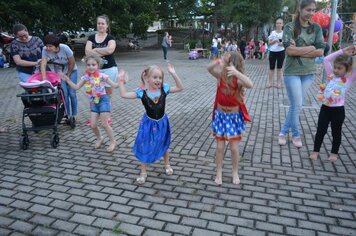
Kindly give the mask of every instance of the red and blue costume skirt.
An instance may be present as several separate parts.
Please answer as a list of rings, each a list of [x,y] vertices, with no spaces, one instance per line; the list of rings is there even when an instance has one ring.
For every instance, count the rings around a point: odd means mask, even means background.
[[[226,113],[217,109],[215,109],[213,118],[212,127],[213,136],[219,141],[240,141],[242,137],[242,135],[245,130],[245,124],[243,112],[231,113]]]

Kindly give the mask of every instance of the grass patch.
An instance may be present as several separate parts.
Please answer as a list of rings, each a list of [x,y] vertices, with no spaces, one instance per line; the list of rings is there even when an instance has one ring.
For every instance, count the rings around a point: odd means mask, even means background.
[[[119,235],[119,234],[123,234],[126,232],[120,228],[119,225],[116,225],[112,230],[113,233]]]

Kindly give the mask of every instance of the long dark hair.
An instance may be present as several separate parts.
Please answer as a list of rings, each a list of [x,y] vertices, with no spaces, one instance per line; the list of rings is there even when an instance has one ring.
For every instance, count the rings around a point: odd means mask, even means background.
[[[315,0],[300,0],[298,6],[297,5],[296,15],[294,21],[294,30],[293,35],[295,39],[299,36],[301,32],[301,27],[302,29],[300,22],[300,11],[306,7],[311,4],[316,4]],[[311,25],[310,25],[307,31],[308,35],[309,34],[314,32],[314,28],[313,24]]]
[[[345,55],[341,55],[339,56],[334,60],[334,64],[341,65],[345,67],[346,68],[346,72],[349,72],[352,68],[353,63],[353,59],[352,56]]]

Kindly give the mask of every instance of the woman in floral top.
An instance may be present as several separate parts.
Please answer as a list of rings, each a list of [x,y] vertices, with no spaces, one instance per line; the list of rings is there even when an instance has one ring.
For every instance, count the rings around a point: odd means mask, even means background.
[[[99,68],[100,58],[96,56],[88,56],[85,58],[86,68],[87,66],[86,74],[83,76],[78,84],[74,84],[66,75],[62,74],[62,79],[66,81],[73,89],[78,90],[84,85],[88,97],[90,102],[91,114],[91,120],[90,124],[98,140],[95,145],[95,149],[100,148],[104,140],[98,127],[98,123],[99,117],[101,120],[101,124],[105,130],[109,138],[110,142],[109,146],[106,150],[111,153],[115,148],[117,144],[114,139],[113,132],[111,127],[108,123],[108,119],[110,118],[111,104],[109,97],[105,91],[105,84],[107,83],[111,86],[116,88],[120,85],[118,83],[114,83],[107,75],[99,72]]]

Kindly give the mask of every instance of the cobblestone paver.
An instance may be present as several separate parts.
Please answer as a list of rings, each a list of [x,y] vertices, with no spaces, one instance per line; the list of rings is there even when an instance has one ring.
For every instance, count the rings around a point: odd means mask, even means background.
[[[334,163],[326,161],[331,143],[330,133],[326,136],[321,151],[321,158],[313,163],[308,157],[313,145],[319,106],[315,99],[317,80],[309,92],[301,116],[303,148],[297,149],[289,143],[281,148],[278,144],[277,135],[288,109],[288,101],[285,89],[264,89],[268,70],[267,61],[247,61],[247,72],[254,82],[254,88],[246,92],[246,100],[253,122],[248,124],[245,137],[240,146],[242,158],[240,170],[241,186],[231,185],[230,152],[226,151],[222,186],[218,187],[213,183],[215,143],[210,133],[211,113],[215,94],[216,82],[206,71],[208,60],[204,59],[189,61],[185,52],[170,51],[169,56],[184,84],[185,91],[167,96],[167,110],[172,128],[171,161],[175,172],[173,176],[165,176],[162,161],[149,166],[147,182],[142,186],[136,185],[134,181],[139,172],[138,163],[131,151],[140,119],[144,110],[139,100],[124,100],[119,97],[119,92],[115,91],[113,106],[113,130],[119,145],[113,153],[107,153],[104,148],[96,151],[93,147],[95,138],[90,128],[85,125],[85,120],[89,117],[88,104],[83,90],[78,92],[79,100],[80,121],[74,130],[60,124],[60,143],[57,149],[50,148],[50,132],[30,133],[30,145],[28,150],[19,150],[21,127],[22,102],[14,96],[21,92],[14,68],[0,69],[0,126],[5,126],[9,131],[0,135],[0,235],[145,235],[149,236],[192,235],[196,236],[251,235],[356,235],[356,88],[351,89],[346,105],[346,114],[339,160]],[[166,65],[161,58],[161,51],[143,51],[136,53],[119,53],[117,60],[119,67],[127,69],[131,78],[127,86],[131,90],[140,84],[140,73],[146,64]],[[83,72],[83,65],[78,57],[79,72]],[[166,74],[165,80],[172,84],[173,80]]]

